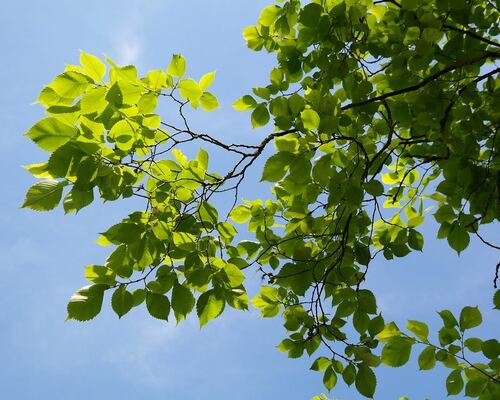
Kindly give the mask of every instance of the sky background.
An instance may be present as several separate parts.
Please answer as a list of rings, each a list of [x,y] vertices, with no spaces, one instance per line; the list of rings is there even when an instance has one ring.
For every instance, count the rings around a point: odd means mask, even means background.
[[[290,360],[274,348],[286,334],[279,320],[261,320],[255,310],[245,313],[228,310],[200,332],[196,318],[190,318],[179,326],[150,318],[144,306],[134,309],[120,321],[110,309],[109,301],[105,301],[102,313],[90,323],[65,322],[67,300],[76,289],[84,285],[83,265],[102,262],[109,252],[95,244],[97,234],[142,205],[129,200],[102,205],[99,200],[76,215],[64,216],[61,208],[49,213],[39,213],[19,208],[26,190],[35,180],[19,165],[45,161],[46,155],[22,135],[43,115],[42,106],[32,105],[42,87],[63,70],[65,63],[78,63],[79,49],[98,55],[108,55],[120,64],[135,63],[142,73],[154,68],[166,68],[172,53],[183,53],[188,61],[188,74],[196,78],[209,71],[217,69],[217,77],[212,89],[223,107],[215,112],[191,114],[192,125],[229,142],[250,142],[259,140],[270,128],[251,131],[248,114],[232,112],[230,104],[253,87],[265,83],[274,59],[268,55],[247,50],[240,31],[257,19],[260,10],[271,1],[190,0],[96,1],[0,1],[0,42],[2,89],[0,93],[0,164],[2,172],[0,219],[0,397],[11,399],[196,399],[240,400],[275,399],[306,400],[324,391],[320,374],[308,370],[313,359]],[[498,256],[473,239],[468,250],[459,257],[442,241],[434,240],[435,225],[431,222],[425,226],[426,244],[423,254],[413,254],[400,261],[387,262],[381,259],[372,265],[367,284],[376,294],[387,321],[394,320],[403,327],[406,318],[427,320],[435,329],[440,321],[434,311],[448,308],[458,313],[463,305],[480,305],[486,323],[476,331],[479,336],[499,337],[500,327],[491,309],[492,281]],[[445,399],[444,369],[419,374],[415,362],[400,369],[378,368],[379,383],[375,399],[397,399],[404,394],[411,399]],[[247,179],[243,197],[259,198],[268,192],[269,186],[255,187],[258,165]],[[349,390],[340,382],[331,395],[343,400],[362,398],[353,388]],[[250,273],[249,289],[254,295],[259,282],[259,275]],[[489,227],[485,235],[494,243],[500,240],[499,234]],[[224,158],[214,161],[215,171],[224,166]]]

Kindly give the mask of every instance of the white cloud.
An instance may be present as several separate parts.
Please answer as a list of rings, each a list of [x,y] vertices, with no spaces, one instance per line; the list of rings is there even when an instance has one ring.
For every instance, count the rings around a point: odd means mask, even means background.
[[[118,56],[118,60],[117,60],[119,64],[124,65],[135,64],[137,61],[141,51],[141,46],[138,37],[134,37],[126,41],[119,42],[116,47],[116,51]]]

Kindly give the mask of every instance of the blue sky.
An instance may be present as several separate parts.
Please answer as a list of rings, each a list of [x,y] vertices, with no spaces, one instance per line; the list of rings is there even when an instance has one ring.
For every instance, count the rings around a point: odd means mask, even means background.
[[[285,335],[278,320],[261,320],[255,311],[245,313],[229,311],[200,331],[196,319],[190,318],[180,326],[151,319],[143,308],[135,309],[120,321],[110,310],[109,302],[104,305],[102,314],[90,323],[65,322],[67,300],[74,290],[85,284],[82,266],[103,261],[107,251],[94,244],[98,233],[142,205],[132,202],[95,204],[76,215],[64,216],[61,209],[48,213],[37,213],[19,208],[26,190],[34,181],[19,165],[43,161],[46,155],[21,135],[43,115],[42,107],[31,105],[41,88],[63,69],[65,63],[77,63],[80,49],[99,55],[105,54],[120,63],[136,63],[142,72],[154,68],[165,68],[173,52],[182,52],[188,60],[188,73],[194,76],[216,69],[217,78],[213,88],[223,108],[208,114],[194,113],[191,120],[199,129],[234,142],[257,141],[267,130],[251,131],[248,114],[238,114],[231,110],[230,103],[253,87],[265,82],[273,60],[267,55],[246,50],[240,31],[256,19],[260,10],[271,1],[190,0],[96,1],[0,1],[0,36],[2,89],[0,96],[2,194],[0,246],[0,321],[1,397],[11,399],[86,399],[90,398],[203,399],[279,399],[302,400],[323,392],[320,375],[308,370],[312,359],[289,360],[274,348]],[[456,312],[464,305],[480,305],[487,323],[476,332],[491,337],[499,336],[500,328],[491,310],[492,282],[497,256],[476,241],[459,257],[450,250],[445,242],[434,240],[434,224],[428,223],[425,229],[428,234],[424,253],[412,255],[399,262],[378,261],[371,268],[368,285],[377,295],[386,319],[403,325],[406,318],[428,320],[434,328],[439,321],[434,311],[449,308]],[[376,399],[397,399],[401,394],[416,399],[445,397],[443,370],[417,375],[415,363],[400,369],[380,369]],[[343,400],[360,399],[360,395],[340,384],[331,395]],[[269,188],[265,186],[255,189],[250,175],[243,196],[250,198],[263,196]],[[260,277],[251,273],[249,287],[254,293]],[[490,239],[499,242],[500,236],[492,228],[484,230]],[[224,167],[224,159],[217,159],[214,165]]]

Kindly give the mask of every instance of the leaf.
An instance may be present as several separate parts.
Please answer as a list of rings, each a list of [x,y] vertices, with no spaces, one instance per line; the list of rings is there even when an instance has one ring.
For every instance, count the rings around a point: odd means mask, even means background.
[[[240,205],[234,208],[233,208],[229,215],[229,219],[230,218],[235,222],[239,224],[242,224],[246,222],[250,219],[251,215],[251,211],[249,207],[244,205]]]
[[[328,391],[331,391],[335,386],[337,382],[337,376],[331,365],[326,369],[326,370],[323,377],[323,383],[325,387]]]
[[[413,229],[409,229],[408,239],[408,243],[411,248],[418,251],[422,251],[424,244],[424,239],[423,235],[419,232]]]
[[[332,365],[332,360],[322,356],[323,357],[318,357],[313,363],[310,368],[311,370],[318,371],[323,371],[327,369],[328,367]]]
[[[377,337],[380,341],[385,342],[389,340],[394,337],[399,337],[401,334],[400,330],[394,322],[389,322],[391,323],[386,324],[384,328],[377,336]]]
[[[39,211],[46,211],[54,209],[60,202],[62,195],[63,188],[67,185],[66,181],[45,180],[37,183],[30,187],[26,195],[22,208],[30,208]]]
[[[200,87],[197,82],[190,78],[180,81],[178,85],[179,91],[181,95],[184,99],[189,100],[194,108],[196,108],[199,100],[202,95],[202,91]]]
[[[269,286],[262,286],[259,294],[252,299],[252,305],[261,311],[260,316],[269,318],[277,315],[281,309],[281,305],[277,299],[278,292],[276,288]]]
[[[314,27],[318,24],[322,11],[321,5],[314,3],[309,4],[305,5],[300,14],[300,22],[304,25],[308,27]]]
[[[438,313],[442,319],[445,326],[451,328],[452,328],[459,325],[456,319],[452,313],[448,310],[443,310]]]
[[[213,82],[215,78],[216,72],[217,71],[212,71],[203,75],[199,82],[199,86],[203,92],[204,91],[213,83]]]
[[[196,245],[195,236],[191,234],[184,232],[174,232],[172,236],[173,238],[173,242],[175,246],[181,249],[188,251],[193,251],[196,249]]]
[[[461,374],[461,370],[459,369],[455,369],[455,370],[451,372],[448,376],[446,380],[446,384],[447,394],[450,395],[455,395],[459,394],[462,390],[464,386],[464,382]]]
[[[115,123],[108,133],[108,137],[112,139],[116,142],[116,146],[121,150],[125,151],[129,151],[134,146],[136,133],[139,128],[138,124],[128,120],[121,120]]]
[[[356,370],[353,364],[349,364],[343,371],[342,374],[343,379],[345,383],[349,386],[350,386],[355,382],[356,376]]]
[[[468,232],[462,226],[455,222],[452,224],[451,229],[448,235],[447,239],[449,244],[458,254],[467,248],[470,240]]]
[[[371,180],[364,185],[366,192],[373,196],[380,196],[384,193],[384,189],[385,190],[383,185],[380,181],[376,180]]]
[[[111,299],[112,308],[118,316],[120,318],[127,313],[128,313],[133,306],[134,302],[133,294],[126,290],[126,285],[120,285],[114,292]]]
[[[469,338],[464,341],[464,343],[465,347],[469,350],[473,352],[477,352],[481,351],[482,347],[482,340],[481,340],[477,338]]]
[[[191,312],[195,304],[195,299],[193,295],[190,290],[176,281],[174,284],[172,294],[172,303],[171,303],[177,323],[185,319],[187,315]]]
[[[95,265],[89,265],[85,267],[85,279],[97,284],[104,284],[110,286],[115,285],[116,281],[116,276],[114,272],[108,268],[103,266]]]
[[[200,328],[207,324],[210,321],[216,318],[223,312],[225,304],[224,300],[217,295],[213,289],[202,294],[198,299],[196,304],[197,314],[199,318]]]
[[[139,289],[135,289],[132,293],[133,299],[133,305],[134,307],[138,306],[144,302],[146,297],[146,289],[141,288],[137,288]]]
[[[259,24],[263,25],[264,26],[270,26],[275,20],[279,11],[280,11],[280,7],[279,7],[275,5],[271,5],[273,6],[268,6],[264,8],[261,12],[258,20]]]
[[[303,111],[302,110],[301,114],[301,118],[304,128],[310,130],[314,130],[318,129],[320,122],[320,118],[317,112],[311,109],[307,109]]]
[[[424,323],[419,321],[413,320],[409,320],[406,325],[407,329],[411,331],[416,337],[425,342],[429,341],[428,340],[428,336],[429,332],[428,326]]]
[[[167,321],[170,311],[170,302],[166,296],[162,294],[154,293],[148,291],[146,295],[146,306],[149,314],[155,318]]]
[[[498,310],[500,310],[500,290],[496,290],[494,296],[493,300],[494,308]]]
[[[94,199],[93,189],[87,190],[81,190],[75,187],[73,187],[64,198],[63,205],[65,213],[77,212],[81,209],[91,204]]]
[[[488,358],[492,360],[498,360],[498,358],[500,354],[500,343],[495,339],[491,339],[489,340],[483,341],[481,345],[481,349],[484,355]]]
[[[265,125],[269,122],[270,118],[270,116],[267,107],[265,103],[261,103],[254,109],[251,115],[251,119],[252,127],[255,128],[260,127]]]
[[[373,398],[375,392],[376,386],[376,378],[374,373],[371,368],[370,368],[364,364],[359,364],[358,371],[356,375],[355,381],[355,385],[359,393],[368,398]]]
[[[386,365],[393,367],[399,367],[407,363],[409,359],[411,351],[412,344],[413,344],[411,340],[403,337],[394,337],[389,340],[385,345],[382,351],[381,358],[381,362]]]
[[[69,141],[77,135],[77,129],[61,122],[57,119],[52,117],[48,117],[41,120],[34,125],[26,134],[26,135],[41,148],[47,151],[52,152]]]
[[[93,55],[80,51],[80,62],[84,69],[85,73],[89,76],[95,81],[102,82],[106,71],[106,67],[104,63],[97,57]]]
[[[102,305],[104,290],[109,286],[100,284],[96,284],[83,287],[74,293],[71,297],[67,306],[67,310],[68,314],[67,319],[72,319],[80,321],[87,321],[93,319],[100,312]]]
[[[172,57],[171,61],[167,69],[168,74],[178,78],[182,78],[184,76],[186,69],[186,61],[182,55],[178,54],[174,54]]]
[[[287,152],[278,152],[270,157],[265,163],[262,176],[261,181],[277,182],[283,178],[288,170],[290,165],[294,159],[293,155]]]
[[[429,370],[433,368],[434,368],[436,361],[435,354],[435,350],[432,346],[427,346],[420,354],[418,360],[418,362],[420,370]]]
[[[460,329],[463,331],[479,326],[482,322],[482,316],[478,308],[479,307],[471,307],[467,306],[462,309],[460,316]]]
[[[204,92],[201,96],[199,102],[200,100],[200,105],[203,110],[206,111],[211,111],[216,109],[219,108],[219,104],[217,99],[213,94],[208,92]]]
[[[238,287],[243,283],[245,279],[245,275],[243,273],[238,267],[233,264],[229,263],[228,263],[224,265],[223,270],[227,277],[230,285],[230,287],[234,288]]]
[[[249,95],[245,95],[239,99],[234,102],[232,106],[235,110],[242,111],[246,111],[254,109],[258,104],[256,100],[251,96]]]

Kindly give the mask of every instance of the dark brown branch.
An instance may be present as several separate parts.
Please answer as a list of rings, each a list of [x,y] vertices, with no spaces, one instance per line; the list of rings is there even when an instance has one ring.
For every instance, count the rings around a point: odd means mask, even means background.
[[[459,68],[471,65],[489,58],[500,58],[500,53],[488,51],[478,56],[468,60],[460,61],[450,65],[442,70],[424,79],[417,84],[401,89],[390,92],[355,103],[350,103],[340,108],[344,111],[369,104],[402,94],[415,91],[438,79],[440,77]]]
[[[486,38],[472,31],[460,28],[446,24],[445,25],[444,23],[443,28],[451,30],[465,34],[492,46],[499,47],[500,49],[500,43],[498,43],[488,38]]]

